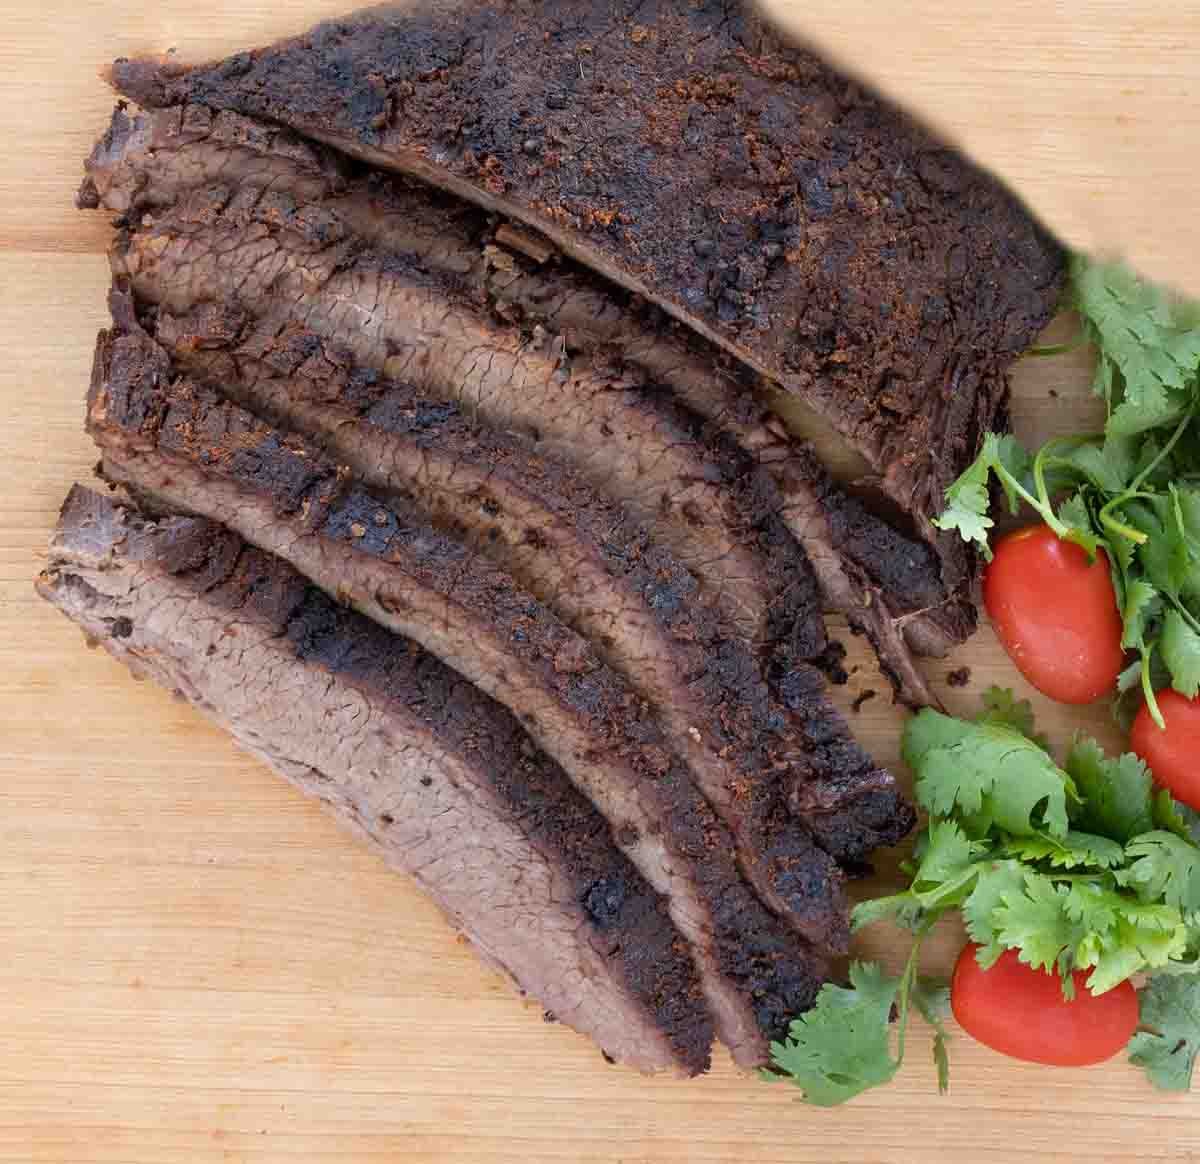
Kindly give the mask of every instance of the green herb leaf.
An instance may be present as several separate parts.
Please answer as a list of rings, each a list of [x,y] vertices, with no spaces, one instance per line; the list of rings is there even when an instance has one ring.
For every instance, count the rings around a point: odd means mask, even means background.
[[[992,444],[987,442],[977,458],[946,491],[946,510],[932,523],[939,528],[948,531],[957,531],[966,542],[977,542],[982,553],[990,560],[991,553],[988,541],[989,531],[995,523],[986,515],[989,507],[988,480],[995,453],[995,434],[989,434]]]
[[[1151,1081],[1160,1089],[1183,1091],[1189,1089],[1197,1052],[1200,1048],[1200,979],[1168,976],[1154,976],[1139,993],[1140,1029],[1129,1042],[1130,1061],[1146,1070]]]
[[[1189,699],[1200,693],[1200,636],[1186,621],[1177,609],[1169,609],[1164,619],[1160,647],[1164,661],[1171,674],[1173,687]]]
[[[1134,889],[1143,902],[1162,901],[1188,915],[1200,912],[1200,848],[1171,831],[1156,830],[1134,838],[1125,848],[1131,864],[1117,876],[1119,883]]]
[[[1033,460],[1016,438],[1008,434],[1003,435],[989,434],[985,439],[985,451],[989,453],[992,464],[1007,471],[1007,477],[1003,474],[997,474],[1009,506],[1010,512],[1015,515],[1019,511],[1020,499],[1014,489],[1010,479],[1020,482],[1028,475]]]
[[[1124,601],[1122,647],[1128,650],[1141,647],[1145,643],[1147,627],[1161,614],[1163,601],[1155,588],[1150,582],[1140,578],[1132,580],[1126,587]]]
[[[988,861],[977,870],[974,888],[961,907],[965,924],[969,937],[982,948],[977,953],[977,959],[982,967],[986,969],[993,965],[1005,949],[998,939],[993,915],[1007,896],[1021,894],[1024,884],[1024,869],[1017,860]]]
[[[819,1106],[836,1106],[873,1087],[889,1082],[899,1068],[900,1059],[891,1054],[889,1018],[900,987],[900,979],[886,976],[877,964],[854,962],[849,971],[851,986],[846,988],[829,983],[823,984],[814,1007],[791,1023],[786,1041],[771,1043],[772,1065],[780,1074],[764,1073],[766,1079],[786,1078],[803,1090],[806,1101]]]
[[[1075,949],[1090,933],[1082,918],[1073,918],[1067,908],[1070,888],[1056,883],[1048,877],[1025,870],[1020,892],[1006,892],[991,916],[999,945],[1018,950],[1020,960],[1032,967],[1068,975],[1074,966],[1073,955]]]
[[[1032,705],[1028,699],[1017,699],[1012,689],[992,685],[984,692],[982,698],[984,709],[976,718],[976,722],[1005,726],[1021,734],[1048,752],[1049,744],[1045,737],[1036,733],[1035,722]]]
[[[947,1048],[949,1037],[944,1024],[950,1013],[950,987],[947,983],[919,977],[913,985],[912,1002],[925,1021],[935,1032],[932,1049],[940,1094],[945,1094],[949,1087],[949,1062]]]
[[[1020,733],[992,723],[964,724],[926,708],[906,724],[902,748],[905,760],[917,772],[916,799],[932,816],[967,816],[980,824],[991,822],[1011,834],[1027,835],[1045,828],[1052,836],[1065,836],[1068,826],[1066,799],[1073,790],[1070,781],[1043,750]]]
[[[1067,756],[1065,768],[1074,782],[1079,798],[1072,806],[1073,825],[1081,830],[1113,839],[1122,844],[1153,828],[1152,799],[1152,781],[1145,764],[1135,754],[1127,753],[1116,759],[1107,758],[1097,743],[1089,738],[1077,738]]]
[[[1002,848],[1003,854],[1030,863],[1042,862],[1055,869],[1091,868],[1099,870],[1110,869],[1122,864],[1126,855],[1125,850],[1119,842],[1094,834],[1071,830],[1061,839],[1044,834],[1010,838]]]

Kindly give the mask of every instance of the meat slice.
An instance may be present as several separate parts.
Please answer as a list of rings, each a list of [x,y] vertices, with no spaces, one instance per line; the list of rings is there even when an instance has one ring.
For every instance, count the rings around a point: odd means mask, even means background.
[[[38,590],[118,660],[185,696],[372,846],[389,864],[413,876],[489,962],[568,1025],[594,1039],[610,1057],[645,1071],[702,1072],[708,1066],[712,1032],[694,965],[659,896],[616,848],[606,823],[556,764],[534,746],[510,714],[417,646],[337,606],[282,561],[250,547],[211,521],[173,516],[155,522],[77,485],[64,506]]]
[[[243,181],[191,189],[176,204],[131,220],[112,254],[114,270],[142,299],[178,313],[206,301],[225,301],[272,325],[300,324],[343,347],[359,362],[435,396],[456,401],[490,424],[519,431],[542,452],[568,461],[598,489],[613,494],[699,577],[748,638],[764,643],[795,632],[795,618],[806,620],[799,632],[820,649],[823,632],[808,592],[815,585],[809,563],[775,517],[769,481],[739,458],[723,458],[694,431],[696,419],[634,375],[616,374],[585,359],[570,362],[559,344],[541,343],[493,317],[461,281],[409,254],[373,249],[351,230],[339,208],[322,201],[299,204],[288,191]]]
[[[783,522],[806,550],[828,602],[869,635],[902,698],[915,706],[933,701],[910,653],[943,654],[974,628],[974,606],[964,594],[948,595],[936,556],[925,545],[903,536],[837,490],[809,450],[769,419],[741,373],[717,348],[672,332],[664,317],[655,320],[629,298],[565,259],[555,265],[528,261],[517,248],[531,245],[505,225],[493,231],[481,211],[426,186],[378,175],[350,177],[329,152],[310,146],[290,133],[229,112],[216,115],[196,106],[154,111],[131,118],[120,107],[86,164],[89,199],[128,219],[167,208],[193,191],[243,182],[329,207],[363,239],[375,247],[410,255],[485,292],[495,314],[563,336],[567,352],[586,346],[639,369],[653,382],[666,386],[715,429],[730,432],[743,450],[768,469],[778,491],[778,506]]]
[[[261,549],[278,554],[336,599],[414,640],[506,706],[612,824],[618,844],[657,891],[667,896],[672,919],[692,945],[718,1034],[741,1064],[762,1063],[768,1040],[811,1003],[823,973],[823,957],[767,910],[741,877],[737,845],[701,796],[640,702],[590,649],[508,575],[426,524],[420,515],[372,495],[305,441],[276,432],[244,411],[185,380],[173,380],[166,353],[139,328],[120,294],[113,299],[122,330],[101,335],[88,411],[89,429],[103,450],[105,475],[154,504],[219,520]],[[826,951],[844,949],[847,937],[840,873],[829,856],[799,827],[781,829],[760,863],[793,922]],[[776,777],[772,796],[777,821],[787,819],[795,793],[777,773],[764,773],[763,792]]]
[[[821,770],[809,761],[818,754],[802,721],[771,694],[752,650],[701,591],[694,577],[611,502],[601,497],[567,467],[530,454],[519,440],[475,425],[455,406],[425,399],[411,387],[365,372],[302,328],[264,335],[230,309],[210,304],[181,318],[159,312],[153,334],[171,355],[173,367],[204,382],[271,422],[306,435],[362,482],[401,499],[414,499],[423,512],[502,567],[592,644],[601,658],[647,700],[673,749],[686,760],[703,794],[739,840],[749,877],[773,900],[770,878],[754,872],[759,855],[772,849],[772,799],[754,794],[770,771],[809,788],[807,820],[813,831],[823,831],[814,818],[851,811],[854,802],[890,798],[892,810],[885,828],[829,850],[836,860],[855,866],[880,844],[896,843],[911,827],[912,817],[891,776],[871,763],[849,776],[840,762]]]
[[[416,5],[388,6],[320,25],[303,36],[198,69],[151,61],[117,61],[111,72],[117,89],[148,107],[194,102],[277,121],[374,165],[409,173],[535,227],[567,253],[660,306],[804,400],[843,434],[928,535],[946,487],[973,454],[981,433],[1003,411],[1005,365],[1027,346],[1057,305],[1064,256],[1005,190],[901,114],[806,51],[784,43],[739,0],[661,0],[653,5],[566,0],[551,5],[512,0],[486,4],[428,0]]]

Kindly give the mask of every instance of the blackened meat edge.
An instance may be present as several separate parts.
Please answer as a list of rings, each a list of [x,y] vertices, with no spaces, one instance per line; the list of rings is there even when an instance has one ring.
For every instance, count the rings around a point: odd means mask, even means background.
[[[210,521],[182,516],[152,521],[86,488],[74,487],[63,508],[38,591],[118,660],[180,693],[332,814],[394,867],[411,875],[489,962],[566,1024],[594,1039],[609,1057],[643,1070],[694,1074],[707,1069],[713,1030],[686,946],[670,921],[664,903],[615,847],[606,823],[508,713],[420,648],[337,606],[282,561],[262,553]]]
[[[984,432],[1004,416],[1006,365],[1026,348],[1057,307],[1064,255],[1003,188],[900,113],[805,50],[786,45],[747,5],[733,0],[663,0],[658,4],[512,0],[486,4],[428,0],[414,5],[382,7],[320,25],[303,36],[198,69],[123,59],[112,67],[113,84],[146,107],[195,102],[268,119],[315,137],[373,165],[408,173],[535,227],[572,257],[657,304],[804,400],[862,453],[886,492],[908,510],[943,557],[944,581],[953,589],[970,573],[970,560],[957,541],[931,528],[947,487],[973,455]]]

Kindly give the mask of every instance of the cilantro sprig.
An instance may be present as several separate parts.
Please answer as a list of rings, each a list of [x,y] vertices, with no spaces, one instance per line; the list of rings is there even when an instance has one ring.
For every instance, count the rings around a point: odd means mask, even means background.
[[[876,964],[852,964],[848,986],[825,985],[814,1008],[791,1023],[787,1039],[772,1045],[772,1079],[790,1079],[815,1104],[831,1106],[893,1079],[903,1059],[911,1010],[918,1010],[935,1029],[934,1056],[941,1091],[948,1079],[947,1037],[941,1021],[946,990],[918,976],[921,942],[943,916],[958,910],[984,969],[993,965],[1005,950],[1015,950],[1022,963],[1058,975],[1065,998],[1073,996],[1076,971],[1087,972],[1087,990],[1100,995],[1139,972],[1153,975],[1143,997],[1143,1027],[1130,1046],[1132,1057],[1161,1086],[1178,1086],[1189,1077],[1200,1042],[1200,856],[1195,815],[1154,787],[1144,763],[1132,753],[1109,758],[1092,739],[1075,738],[1060,767],[1035,731],[1029,703],[992,688],[977,719],[967,722],[927,709],[908,721],[903,740],[904,757],[915,772],[916,799],[929,818],[905,867],[910,885],[899,893],[862,902],[852,912],[854,930],[891,917],[913,932],[914,941],[902,975],[889,978]]]
[[[1119,264],[1095,262],[1077,254],[1071,261],[1068,302],[1082,320],[1080,338],[1098,353],[1093,389],[1106,403],[1104,431],[1054,439],[1031,455],[1011,435],[988,434],[978,457],[946,491],[946,508],[934,524],[958,533],[990,559],[992,480],[997,481],[1013,515],[1026,504],[1060,537],[1078,544],[1093,555],[1102,547],[1109,561],[1124,626],[1122,645],[1139,656],[1121,679],[1119,709],[1144,700],[1159,726],[1163,726],[1155,691],[1168,684],[1190,698],[1200,692],[1200,424],[1200,305],[1173,298]]]

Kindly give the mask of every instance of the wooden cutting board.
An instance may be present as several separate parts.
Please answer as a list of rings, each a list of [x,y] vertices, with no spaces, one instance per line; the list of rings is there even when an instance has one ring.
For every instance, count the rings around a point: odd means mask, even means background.
[[[553,1024],[479,963],[416,890],[338,832],[328,819],[194,712],[152,685],[138,684],[33,595],[32,581],[59,504],[72,480],[88,480],[96,454],[80,429],[94,334],[105,322],[107,223],[70,207],[83,158],[113,102],[95,72],[115,56],[174,47],[192,59],[257,44],[343,10],[343,0],[159,0],[155,4],[0,1],[0,136],[5,148],[0,174],[0,553],[0,1162],[421,1161],[665,1164],[726,1161],[1103,1161],[1200,1157],[1200,1097],[1159,1096],[1123,1061],[1084,1072],[1008,1063],[962,1037],[954,1039],[952,1092],[937,1096],[922,1030],[896,1083],[836,1112],[803,1108],[787,1090],[737,1075],[722,1052],[710,1076],[696,1081],[648,1080],[606,1064],[591,1043]],[[1030,440],[1080,428],[1091,410],[1084,357],[1023,362],[1015,375],[1017,428]],[[900,719],[866,650],[850,639],[851,682],[835,696],[880,761],[896,763]],[[1024,688],[986,628],[954,658],[928,667],[951,707],[969,710],[991,681]],[[1116,744],[1103,710],[1068,715],[1033,697],[1055,742],[1084,726]],[[860,949],[895,965],[904,953],[895,933],[869,933]],[[947,970],[962,935],[949,928],[929,950],[928,970]],[[972,671],[967,690],[948,690],[945,672],[966,664]],[[850,704],[868,691],[878,693],[855,714]]]

